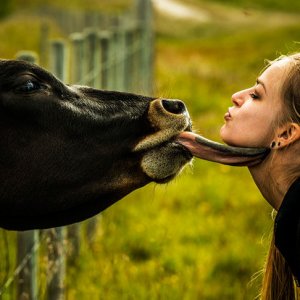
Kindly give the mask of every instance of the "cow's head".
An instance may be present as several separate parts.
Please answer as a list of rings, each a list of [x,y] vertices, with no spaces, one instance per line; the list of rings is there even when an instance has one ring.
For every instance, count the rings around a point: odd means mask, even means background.
[[[35,65],[20,61],[10,60],[0,60],[0,204],[0,227],[19,230],[60,226],[83,220],[96,214],[134,190],[152,181],[159,183],[167,182],[179,173],[183,166],[192,159],[191,152],[179,142],[178,135],[191,130],[191,122],[184,103],[180,100],[160,99],[119,92],[98,90],[81,86],[67,86],[46,71]]]
[[[175,141],[175,137],[182,131],[191,129],[190,118],[183,102],[179,100],[159,99],[121,92],[97,90],[87,87],[65,85],[48,72],[35,65],[20,61],[2,60],[0,64],[0,130],[1,134],[0,155],[0,226],[13,229],[43,228],[67,224],[85,219],[101,211],[130,192],[152,181],[162,183],[172,179],[192,157],[189,151]]]

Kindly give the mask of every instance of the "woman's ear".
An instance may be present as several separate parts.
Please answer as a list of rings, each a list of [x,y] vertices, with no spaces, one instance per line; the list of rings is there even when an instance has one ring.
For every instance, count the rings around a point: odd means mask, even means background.
[[[297,140],[300,139],[300,125],[296,123],[288,123],[276,130],[276,136],[274,140],[272,141],[271,146],[272,149],[278,149],[283,148],[293,143]]]

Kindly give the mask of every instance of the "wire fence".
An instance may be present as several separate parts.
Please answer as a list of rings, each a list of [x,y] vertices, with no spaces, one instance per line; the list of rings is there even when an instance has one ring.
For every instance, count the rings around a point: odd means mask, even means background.
[[[45,67],[66,83],[89,85],[95,88],[115,90],[147,94],[151,94],[152,90],[153,46],[152,13],[150,0],[136,0],[129,12],[125,12],[110,21],[102,16],[94,13],[90,18],[85,15],[78,15],[79,20],[95,20],[91,23],[77,22],[74,26],[74,17],[65,12],[58,13],[60,25],[64,27],[69,34],[69,38],[65,40],[42,41],[41,45],[49,45],[47,48],[43,47],[39,55],[30,51],[20,51],[16,58],[36,63],[45,59],[45,51],[47,51],[48,61]],[[66,255],[70,263],[74,262],[80,251],[81,230],[86,230],[87,239],[91,241],[101,218],[97,216],[87,221],[85,229],[79,224],[45,230],[36,230],[21,232],[8,232],[2,229],[3,237],[0,241],[0,277],[0,300],[21,299],[35,299],[61,300],[66,299],[67,292],[65,283],[67,271]],[[40,248],[46,248],[46,267],[41,264]],[[41,272],[45,272],[46,283],[41,280]],[[75,27],[77,32],[71,32],[72,25]],[[13,260],[16,266],[10,265]],[[12,250],[12,244],[16,245]],[[46,35],[41,36],[46,39]]]

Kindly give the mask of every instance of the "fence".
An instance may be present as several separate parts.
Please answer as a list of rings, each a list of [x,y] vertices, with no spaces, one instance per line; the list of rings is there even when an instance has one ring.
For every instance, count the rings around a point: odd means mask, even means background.
[[[97,88],[116,90],[147,94],[151,94],[153,55],[152,13],[150,0],[136,0],[131,10],[110,20],[106,17],[103,23],[101,15],[93,14],[92,23],[78,22],[74,25],[74,17],[62,12],[58,15],[61,24],[69,34],[72,23],[78,31],[70,34],[68,40],[41,41],[41,51],[40,55],[27,51],[22,51],[16,55],[18,59],[39,63],[39,58],[45,64],[45,51],[47,51],[49,59],[46,67],[54,74],[64,82],[87,85]],[[81,223],[68,226],[39,231],[39,230],[11,233],[1,230],[3,235],[3,245],[0,254],[6,262],[4,274],[0,288],[0,299],[39,299],[44,298],[50,300],[62,300],[66,298],[66,292],[65,279],[67,271],[66,254],[66,248],[71,253],[68,259],[70,263],[74,262],[80,251]],[[39,248],[47,248],[47,273],[44,277],[47,281],[46,287],[40,288],[38,272],[40,258]],[[86,223],[86,234],[89,242],[92,238],[100,217],[94,217]],[[16,242],[16,267],[10,270],[9,261],[11,261],[8,244]],[[86,16],[78,15],[79,20],[90,20]],[[79,26],[90,26],[79,31]],[[47,28],[42,28],[42,32],[47,32]]]

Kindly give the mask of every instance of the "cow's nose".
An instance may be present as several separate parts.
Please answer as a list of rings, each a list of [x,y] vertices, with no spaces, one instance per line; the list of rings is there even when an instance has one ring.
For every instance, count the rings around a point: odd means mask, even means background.
[[[176,114],[182,114],[186,112],[186,108],[184,103],[182,101],[178,100],[171,100],[163,99],[162,101],[162,105],[165,110],[171,113]]]
[[[159,98],[152,101],[149,108],[148,114],[148,118],[153,126],[151,127],[161,130],[165,129],[174,132],[174,136],[178,132],[188,129],[191,122],[188,111],[184,102],[177,99],[173,99]]]
[[[159,98],[151,101],[149,105],[148,114],[148,119],[151,125],[151,132],[154,128],[155,132],[149,135],[136,145],[135,151],[139,151],[144,150],[148,148],[152,148],[174,138],[181,132],[185,130],[191,130],[191,122],[188,111],[183,101],[175,99],[165,99]]]

